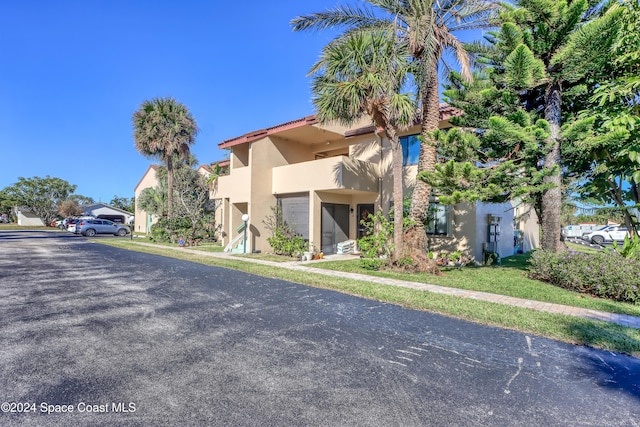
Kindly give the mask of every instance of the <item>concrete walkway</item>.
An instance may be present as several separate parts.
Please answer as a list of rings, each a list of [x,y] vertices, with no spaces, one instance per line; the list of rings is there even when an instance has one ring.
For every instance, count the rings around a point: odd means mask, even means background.
[[[387,285],[403,287],[466,298],[531,309],[541,311],[609,322],[633,328],[640,328],[640,317],[622,314],[618,314],[595,310],[537,301],[489,293],[485,292],[460,289],[409,281],[374,276],[356,273],[352,273],[316,268],[309,266],[323,261],[297,262],[274,262],[247,257],[237,256],[222,252],[208,252],[187,248],[175,248],[182,251],[195,252],[202,255],[220,258],[224,258],[311,273],[357,280]],[[353,256],[341,256],[328,256],[324,260],[346,259],[357,258]],[[138,244],[165,248],[168,246],[155,245],[147,243],[137,242]]]

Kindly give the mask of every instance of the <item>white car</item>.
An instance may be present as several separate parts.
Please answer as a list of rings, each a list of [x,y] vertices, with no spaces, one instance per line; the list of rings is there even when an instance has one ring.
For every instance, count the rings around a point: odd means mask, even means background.
[[[604,243],[610,243],[614,241],[619,242],[624,241],[624,238],[628,236],[631,237],[629,232],[627,228],[623,226],[613,225],[608,225],[610,226],[605,226],[595,231],[588,233],[583,236],[583,239],[600,245]]]
[[[94,217],[92,216],[82,216],[84,217],[72,218],[66,219],[65,222],[66,230],[72,233],[76,233],[76,224],[81,221],[87,219],[94,219]]]

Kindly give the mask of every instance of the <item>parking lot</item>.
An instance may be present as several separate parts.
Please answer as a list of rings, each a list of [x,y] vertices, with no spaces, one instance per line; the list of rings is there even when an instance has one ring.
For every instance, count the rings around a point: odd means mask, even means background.
[[[640,425],[640,361],[632,357],[581,347],[327,291],[224,269],[103,246],[82,237],[56,232],[0,232],[0,400],[8,410],[0,414],[0,425],[324,425]]]

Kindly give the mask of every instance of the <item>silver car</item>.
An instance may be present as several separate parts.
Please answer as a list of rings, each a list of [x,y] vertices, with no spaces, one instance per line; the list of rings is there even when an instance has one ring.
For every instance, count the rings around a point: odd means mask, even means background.
[[[130,231],[128,227],[121,224],[118,224],[106,219],[83,219],[76,224],[75,231],[76,234],[81,234],[88,237],[92,237],[98,234],[112,234],[118,236],[123,237],[130,233]]]

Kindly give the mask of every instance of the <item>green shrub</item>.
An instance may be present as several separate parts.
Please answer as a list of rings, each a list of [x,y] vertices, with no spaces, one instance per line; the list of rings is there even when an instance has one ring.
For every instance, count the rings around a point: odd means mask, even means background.
[[[273,236],[267,238],[268,242],[274,251],[274,253],[279,255],[296,256],[307,251],[309,246],[306,240],[299,236],[293,235],[290,233],[285,232],[284,228],[280,228],[275,231]]]
[[[153,241],[162,242],[171,242],[175,243],[181,237],[187,240],[191,239],[210,240],[215,241],[215,224],[210,216],[205,216],[194,225],[188,218],[180,217],[170,219],[166,218],[162,218],[156,223],[152,225],[149,238]]]
[[[485,259],[484,261],[485,265],[493,265],[498,264],[499,260],[499,256],[497,252],[494,252],[488,251],[486,252],[485,253]]]
[[[393,234],[393,223],[382,214],[379,210],[376,214],[370,214],[368,220],[362,220],[361,224],[370,232],[357,241],[358,247],[361,252],[361,264],[362,268],[370,270],[378,270],[388,263],[394,250],[393,244],[391,242]]]
[[[150,240],[160,242],[168,242],[170,238],[170,233],[167,226],[167,219],[162,218],[156,223],[151,226],[151,233]]]
[[[626,235],[623,243],[621,247],[618,246],[617,242],[613,241],[613,246],[614,250],[618,252],[622,256],[626,258],[637,258],[640,254],[640,236],[634,232],[634,236],[631,239]]]
[[[296,234],[294,225],[287,223],[284,218],[280,207],[276,205],[271,207],[271,214],[263,220],[264,225],[273,235],[267,238],[267,241],[277,255],[296,256],[308,251],[310,246],[307,240]]]
[[[387,260],[378,258],[377,259],[371,258],[361,258],[360,260],[360,264],[363,269],[376,271],[383,267],[386,263]]]
[[[590,254],[569,252],[561,253],[551,253],[539,250],[531,256],[529,277],[546,282],[568,289],[618,301],[640,303],[640,257],[626,258],[615,252]]]

